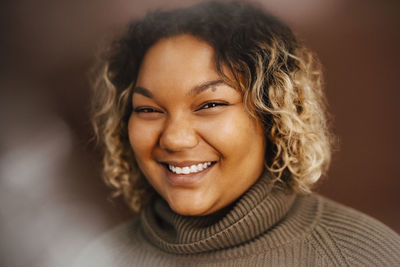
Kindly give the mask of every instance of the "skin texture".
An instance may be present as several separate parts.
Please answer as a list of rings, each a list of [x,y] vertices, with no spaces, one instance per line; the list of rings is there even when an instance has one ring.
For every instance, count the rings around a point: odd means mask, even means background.
[[[139,72],[132,99],[134,111],[129,119],[129,139],[139,167],[145,176],[155,189],[168,203],[172,210],[183,215],[207,215],[222,209],[236,200],[255,183],[262,172],[265,152],[265,140],[261,123],[249,116],[245,109],[240,91],[222,82],[215,68],[213,48],[207,43],[189,35],[180,35],[159,41],[149,49],[144,58]],[[214,162],[209,168],[195,174],[175,174],[168,170],[167,163],[177,166],[185,166],[206,162]],[[229,78],[229,72],[225,71]]]

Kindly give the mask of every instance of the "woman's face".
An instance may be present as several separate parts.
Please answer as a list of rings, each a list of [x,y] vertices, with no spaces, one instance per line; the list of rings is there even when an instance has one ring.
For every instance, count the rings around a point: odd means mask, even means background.
[[[133,112],[129,121],[129,139],[139,167],[147,179],[175,212],[184,215],[206,215],[219,210],[233,202],[254,184],[263,171],[265,144],[261,123],[251,118],[245,110],[241,94],[238,90],[224,83],[215,68],[214,51],[210,45],[189,35],[181,35],[167,39],[163,39],[151,47],[144,57],[133,93]],[[231,76],[227,70],[226,75]]]

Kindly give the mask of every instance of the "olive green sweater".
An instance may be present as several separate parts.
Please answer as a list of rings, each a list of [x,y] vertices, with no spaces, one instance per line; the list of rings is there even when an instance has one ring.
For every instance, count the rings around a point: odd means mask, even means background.
[[[163,200],[158,198],[142,212],[139,218],[115,228],[101,237],[85,250],[76,264],[77,267],[106,266],[114,267],[141,266],[289,266],[400,266],[400,236],[386,226],[362,213],[336,203],[318,195],[300,196],[285,192],[271,185],[267,176],[262,176],[252,188],[230,207],[216,214],[200,217],[181,216],[173,212]]]

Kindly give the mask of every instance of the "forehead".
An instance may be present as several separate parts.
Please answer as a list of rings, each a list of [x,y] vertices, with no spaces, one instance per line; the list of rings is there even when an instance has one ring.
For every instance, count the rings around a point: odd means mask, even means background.
[[[216,79],[220,76],[216,70],[214,56],[214,49],[208,43],[190,35],[181,35],[160,40],[149,49],[145,55],[140,68],[136,85],[147,87],[151,88],[161,83],[165,86],[170,85],[177,85],[189,87],[196,83],[211,79]]]

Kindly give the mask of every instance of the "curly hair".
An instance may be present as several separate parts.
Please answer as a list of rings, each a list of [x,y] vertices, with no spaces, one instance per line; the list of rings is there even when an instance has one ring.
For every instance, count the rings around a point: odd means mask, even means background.
[[[93,87],[95,91],[93,109],[93,122],[95,133],[104,145],[104,178],[107,184],[115,189],[115,195],[123,194],[133,211],[138,211],[151,197],[154,191],[139,170],[129,143],[127,124],[132,111],[131,96],[131,89],[135,84],[141,62],[147,50],[160,39],[186,34],[194,36],[210,44],[215,49],[215,66],[222,78],[235,83],[242,94],[244,103],[249,114],[262,122],[268,147],[265,157],[265,166],[274,177],[274,182],[278,182],[291,190],[304,193],[310,192],[311,187],[328,168],[331,155],[331,136],[327,121],[326,104],[322,86],[322,75],[321,66],[312,53],[298,40],[287,26],[254,4],[238,2],[207,2],[185,8],[166,11],[156,11],[148,13],[143,19],[132,22],[120,37],[114,40],[108,47],[96,73]],[[221,69],[226,65],[234,75],[234,81],[230,81]]]

